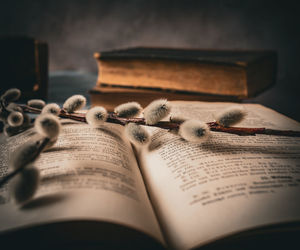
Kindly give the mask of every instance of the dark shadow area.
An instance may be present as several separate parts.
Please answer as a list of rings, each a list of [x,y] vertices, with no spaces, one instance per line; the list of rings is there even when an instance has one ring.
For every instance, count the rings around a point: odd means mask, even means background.
[[[172,133],[169,131],[163,130],[159,130],[159,131],[155,133],[152,135],[150,144],[148,146],[148,151],[152,151],[157,150],[166,143],[167,143],[163,138],[163,136],[167,133]],[[176,135],[178,133],[172,132],[173,133]]]
[[[38,133],[34,130],[32,130],[29,134],[28,132],[28,136],[31,136],[29,137],[36,135]],[[33,126],[32,125],[32,127],[33,127]]]
[[[222,154],[227,152],[231,154],[243,154],[247,153],[260,154],[278,155],[282,155],[286,154],[290,156],[291,152],[285,149],[285,152],[282,152],[280,147],[276,146],[272,147],[271,145],[268,145],[268,147],[263,146],[263,145],[259,146],[249,145],[251,146],[245,145],[232,145],[227,143],[223,143],[219,141],[216,143],[211,144],[209,141],[198,146],[203,150],[209,151],[214,154],[221,153],[223,153]]]
[[[6,202],[6,200],[4,196],[0,195],[0,205],[7,203]]]
[[[148,250],[153,249],[165,249],[157,241],[143,233],[139,232],[134,229],[112,223],[100,221],[75,220],[75,221],[51,223],[46,225],[40,225],[0,234],[0,243],[1,249],[51,249],[75,250],[84,249],[88,250],[101,249],[128,249],[138,250],[143,249]]]
[[[69,121],[62,120],[61,124],[62,122],[62,125],[71,125],[78,124],[78,122],[76,121],[71,121],[67,120]]]
[[[72,151],[77,148],[75,147],[77,146],[71,147],[58,147],[54,146],[53,148],[48,149],[43,152],[44,153],[56,152],[63,151]]]
[[[99,130],[103,132],[104,133],[105,133],[110,136],[117,139],[118,141],[122,141],[123,140],[118,134],[113,132],[113,131],[106,128],[96,128]]]
[[[249,153],[258,154],[281,155],[281,156],[286,154],[290,156],[291,152],[286,150],[286,147],[284,148],[285,152],[283,152],[279,145],[275,146],[269,145],[266,147],[263,145],[234,145],[226,143],[220,141],[216,138],[213,137],[206,141],[201,144],[196,144],[200,150],[208,151],[214,154],[222,153],[222,154],[227,152],[231,154],[242,154]],[[158,139],[152,140],[148,147],[148,151],[154,151],[169,143],[164,137],[159,137],[158,135]],[[178,135],[178,140],[184,143],[191,143],[186,141]],[[169,132],[164,132],[167,133]]]
[[[226,238],[224,238],[208,244],[196,249],[207,250],[223,250],[227,249],[234,250],[265,250],[270,249],[274,250],[291,249],[299,249],[300,244],[299,242],[300,232],[299,228],[299,223],[284,223],[276,225],[263,227],[259,229],[255,229],[249,230],[235,234]]]
[[[148,146],[148,150],[149,152],[157,150],[164,144],[163,141],[157,140],[153,141],[151,141],[151,142]]]
[[[61,181],[64,179],[69,177],[72,176],[76,175],[75,169],[73,172],[68,172],[60,174],[52,175],[47,177],[43,177],[41,180],[42,183],[46,183],[48,184],[52,182],[56,182]]]
[[[43,207],[47,206],[51,206],[53,204],[61,201],[65,199],[66,197],[66,195],[60,194],[54,194],[50,195],[47,195],[31,200],[25,204],[20,208],[23,210],[34,209]]]

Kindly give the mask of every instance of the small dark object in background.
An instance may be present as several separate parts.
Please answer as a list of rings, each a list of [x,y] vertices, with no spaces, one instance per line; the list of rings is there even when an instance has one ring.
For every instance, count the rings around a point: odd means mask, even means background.
[[[37,98],[46,99],[47,95],[48,75],[48,48],[47,44],[28,37],[0,37],[0,57],[1,93],[10,88],[19,88],[22,92],[21,100],[24,101],[33,98]]]

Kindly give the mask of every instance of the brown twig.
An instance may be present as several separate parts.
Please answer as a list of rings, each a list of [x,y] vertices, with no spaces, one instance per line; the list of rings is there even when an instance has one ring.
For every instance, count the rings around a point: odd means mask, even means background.
[[[256,128],[234,127],[226,127],[222,126],[215,122],[208,122],[207,124],[211,131],[217,132],[221,132],[233,134],[241,136],[254,136],[257,134],[275,135],[282,136],[300,137],[300,131],[284,130],[278,130],[263,128]],[[153,125],[147,125],[144,118],[125,118],[117,117],[115,113],[109,113],[107,120],[107,122],[116,124],[125,125],[129,123],[135,123],[141,125],[145,125],[164,129],[173,130],[178,130],[181,123],[179,122],[165,121],[161,121]],[[59,114],[59,117],[72,119],[78,121],[82,122],[86,122],[85,114],[79,113],[68,113],[62,108]],[[42,111],[39,109],[33,108],[26,105],[20,105],[25,112],[27,112],[39,114]]]

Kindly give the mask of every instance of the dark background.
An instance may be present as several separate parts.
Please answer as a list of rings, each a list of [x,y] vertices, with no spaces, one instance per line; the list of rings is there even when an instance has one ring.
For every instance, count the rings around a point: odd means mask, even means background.
[[[298,107],[300,103],[298,99],[300,73],[298,60],[300,39],[299,18],[299,9],[295,1],[273,1],[253,0],[241,1],[237,0],[199,1],[172,1],[156,0],[152,1],[138,0],[132,1],[120,0],[52,1],[48,0],[40,1],[1,1],[0,14],[0,35],[28,35],[47,42],[50,48],[50,71],[73,70],[97,74],[97,69],[93,54],[93,52],[135,46],[153,46],[199,48],[240,49],[273,49],[278,51],[279,58],[277,84],[270,93],[266,92],[255,100],[278,110],[299,120]]]

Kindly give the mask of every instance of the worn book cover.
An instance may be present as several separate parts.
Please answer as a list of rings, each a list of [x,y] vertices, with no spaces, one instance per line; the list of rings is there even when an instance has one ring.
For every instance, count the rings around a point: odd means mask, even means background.
[[[112,85],[131,87],[141,87],[196,92],[204,94],[232,96],[243,99],[255,96],[274,84],[276,78],[277,56],[277,52],[264,50],[259,51],[239,50],[217,50],[154,48],[137,47],[133,48],[95,53],[99,71],[97,83],[98,86],[104,83]]]

